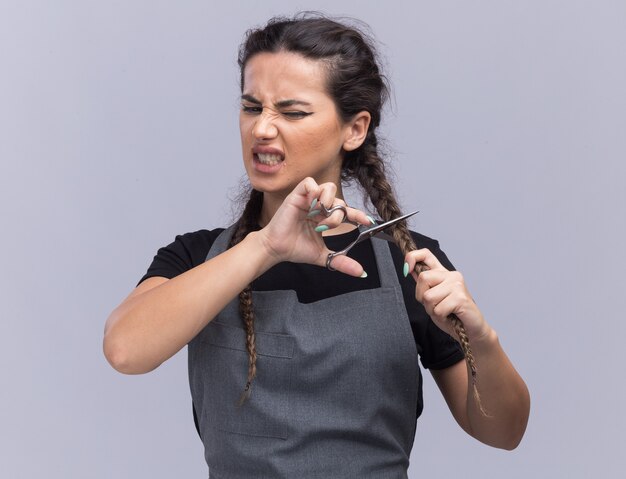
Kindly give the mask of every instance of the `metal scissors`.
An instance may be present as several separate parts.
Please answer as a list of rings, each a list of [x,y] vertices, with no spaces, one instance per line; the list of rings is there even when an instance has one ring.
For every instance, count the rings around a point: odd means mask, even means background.
[[[334,271],[336,270],[330,266],[333,259],[337,256],[347,254],[349,250],[359,243],[375,236],[389,241],[396,242],[390,235],[384,233],[384,230],[396,224],[397,223],[410,217],[419,212],[417,211],[407,214],[406,214],[386,222],[368,227],[347,220],[347,212],[345,207],[341,205],[333,207],[329,209],[325,208],[324,205],[320,205],[324,214],[328,217],[335,211],[340,210],[344,212],[344,222],[356,225],[359,231],[359,234],[357,238],[343,249],[339,251],[329,253],[327,257],[326,264],[327,269]]]

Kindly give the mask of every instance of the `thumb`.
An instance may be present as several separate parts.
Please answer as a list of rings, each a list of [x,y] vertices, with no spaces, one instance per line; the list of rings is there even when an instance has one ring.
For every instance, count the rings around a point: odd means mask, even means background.
[[[334,257],[331,262],[331,267],[335,270],[342,273],[355,277],[368,277],[362,266],[357,261],[342,254]],[[324,263],[326,260],[326,255],[324,258]]]

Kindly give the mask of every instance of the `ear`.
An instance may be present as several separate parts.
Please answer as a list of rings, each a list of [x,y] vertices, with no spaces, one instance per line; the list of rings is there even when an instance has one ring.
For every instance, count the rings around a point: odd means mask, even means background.
[[[346,130],[345,129],[346,134],[343,146],[344,151],[353,151],[362,145],[365,140],[371,119],[370,113],[366,111],[363,111],[356,114],[345,126]]]

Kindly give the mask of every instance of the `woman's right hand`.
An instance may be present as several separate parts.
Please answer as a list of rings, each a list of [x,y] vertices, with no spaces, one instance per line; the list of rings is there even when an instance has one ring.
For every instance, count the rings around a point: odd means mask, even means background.
[[[363,211],[348,207],[342,199],[336,197],[337,186],[331,182],[319,184],[312,178],[308,177],[301,181],[285,199],[267,225],[259,232],[262,243],[276,263],[286,261],[313,264],[325,267],[327,256],[331,252],[324,244],[320,230],[336,228],[344,219],[343,211],[336,211],[327,218],[321,213],[315,214],[322,204],[328,208],[338,205],[346,206],[348,220],[369,226],[372,222]],[[333,258],[332,268],[349,275],[359,277],[364,273],[362,266],[356,261],[344,255]]]
[[[315,264],[325,266],[328,250],[324,244],[320,233],[315,231],[316,226],[327,225],[330,229],[337,226],[343,221],[342,212],[336,212],[326,219],[322,213],[308,217],[314,198],[328,206],[346,203],[335,197],[336,187],[332,182],[319,185],[311,178],[306,178],[288,195],[267,225],[260,231],[251,233],[241,242],[213,258],[171,279],[156,277],[150,278],[137,287],[111,314],[107,320],[103,345],[105,355],[116,370],[129,374],[145,373],[154,369],[181,349],[192,339],[234,298],[252,281],[276,263],[284,261]],[[342,255],[332,260],[333,268],[353,276],[360,276],[363,270],[360,264]],[[352,208],[346,208],[351,221],[369,224],[369,220],[364,213]]]

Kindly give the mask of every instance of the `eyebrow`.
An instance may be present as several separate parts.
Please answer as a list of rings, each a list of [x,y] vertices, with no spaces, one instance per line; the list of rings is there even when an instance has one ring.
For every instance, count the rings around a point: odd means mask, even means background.
[[[296,105],[311,106],[311,104],[307,102],[301,100],[291,99],[283,100],[275,103],[275,106],[279,108],[283,108],[292,106]],[[255,104],[260,105],[263,103],[251,95],[245,94],[241,96],[241,99],[249,102]]]

